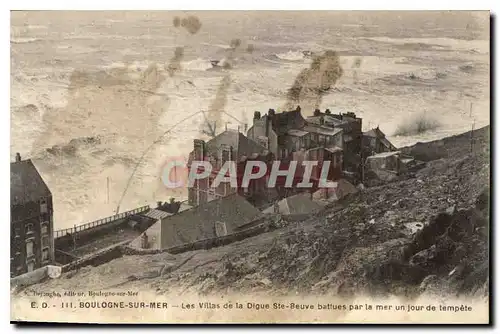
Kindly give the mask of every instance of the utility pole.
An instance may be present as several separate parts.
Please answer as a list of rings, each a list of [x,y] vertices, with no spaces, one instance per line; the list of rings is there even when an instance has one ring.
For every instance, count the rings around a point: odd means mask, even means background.
[[[473,133],[475,125],[475,120],[473,120],[471,134],[471,153],[473,153]]]
[[[472,117],[472,108],[473,104],[471,101],[470,106],[470,113],[469,117]]]
[[[74,232],[72,236],[73,242],[73,250],[76,250],[76,236],[77,230],[77,226],[75,223],[74,228]]]
[[[109,198],[109,177],[107,177],[107,203],[108,205],[110,201]]]

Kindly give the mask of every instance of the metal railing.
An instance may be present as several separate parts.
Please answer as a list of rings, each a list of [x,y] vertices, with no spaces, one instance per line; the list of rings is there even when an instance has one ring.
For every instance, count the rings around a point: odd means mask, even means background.
[[[150,209],[149,205],[141,207],[128,211],[104,218],[91,222],[81,225],[76,226],[72,228],[63,229],[54,231],[54,237],[57,238],[61,237],[67,234],[71,234],[84,231],[92,228],[110,223],[116,221],[116,220],[125,218],[132,215],[144,212]]]

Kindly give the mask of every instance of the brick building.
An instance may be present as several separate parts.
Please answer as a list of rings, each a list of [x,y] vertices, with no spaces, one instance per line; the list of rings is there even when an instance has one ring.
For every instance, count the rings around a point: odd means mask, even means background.
[[[362,119],[356,116],[355,113],[351,112],[335,114],[331,113],[329,109],[327,109],[322,113],[319,109],[315,109],[313,116],[307,117],[307,121],[311,123],[318,124],[335,129],[343,129],[343,169],[347,172],[358,174],[360,174],[361,169],[363,136],[362,127]]]
[[[363,147],[365,152],[364,156],[366,157],[377,154],[387,152],[392,152],[398,149],[387,139],[385,134],[381,130],[377,125],[377,127],[363,133]]]
[[[300,165],[301,160],[318,161],[318,166],[313,168],[313,172],[311,176],[312,182],[316,187],[324,161],[331,161],[328,179],[333,180],[340,178],[342,173],[343,159],[343,129],[330,127],[321,122],[310,122],[303,118],[300,107],[295,110],[280,113],[276,113],[273,109],[269,109],[268,114],[262,116],[257,110],[254,114],[253,126],[248,131],[247,136],[267,148],[281,162],[280,169],[287,169],[290,161],[298,161],[294,185],[302,180],[304,169]],[[278,178],[277,189],[281,196],[289,196],[292,189],[285,190],[283,185],[285,178]]]
[[[30,159],[22,160],[18,152],[15,162],[11,163],[11,254],[10,258],[11,268],[11,278],[47,265],[54,263],[53,217],[52,194]]]
[[[268,165],[272,163],[273,157],[266,148],[250,139],[238,131],[232,130],[227,130],[206,142],[198,139],[194,140],[194,150],[190,153],[187,167],[190,171],[192,161],[209,161],[212,167],[212,171],[209,177],[195,181],[194,186],[188,189],[188,201],[189,205],[194,206],[237,193],[243,196],[250,202],[255,204],[273,197],[272,190],[267,189],[267,177],[265,176],[259,179],[251,180],[247,188],[240,187],[246,166],[247,162],[258,160],[264,162]],[[238,187],[232,188],[230,182],[221,182],[217,188],[210,187],[222,166],[228,161],[234,161],[236,166],[236,171]]]

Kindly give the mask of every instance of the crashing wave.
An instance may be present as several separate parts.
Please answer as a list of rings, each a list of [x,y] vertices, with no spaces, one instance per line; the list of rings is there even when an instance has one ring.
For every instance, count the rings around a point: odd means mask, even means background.
[[[205,71],[210,69],[214,67],[212,64],[212,61],[206,59],[200,58],[198,58],[190,61],[182,62],[181,65],[183,70],[192,71]]]
[[[35,116],[39,115],[39,110],[37,106],[33,104],[29,104],[22,106],[15,109],[13,110],[17,113],[23,114],[31,116]]]
[[[289,52],[276,54],[276,57],[282,60],[293,61],[300,61],[305,59],[306,57],[306,53],[302,51],[292,51],[290,50]]]
[[[38,38],[20,37],[11,37],[10,42],[14,44],[23,44],[28,43],[35,42],[39,40]]]
[[[85,147],[93,147],[101,143],[101,140],[99,136],[92,136],[90,137],[83,137],[71,139],[68,144],[60,145],[54,145],[50,148],[47,148],[45,151],[52,155],[62,155],[75,156],[78,150]]]

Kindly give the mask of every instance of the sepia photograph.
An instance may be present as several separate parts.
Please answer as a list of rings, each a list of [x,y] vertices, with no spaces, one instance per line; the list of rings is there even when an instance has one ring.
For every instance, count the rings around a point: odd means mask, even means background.
[[[486,10],[397,11],[179,10],[11,10],[10,15],[10,317],[11,323],[186,324],[278,324],[301,323],[332,324],[490,324],[490,311],[490,101],[491,13]]]

